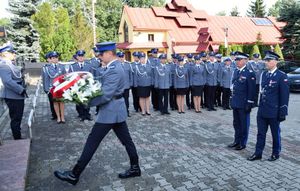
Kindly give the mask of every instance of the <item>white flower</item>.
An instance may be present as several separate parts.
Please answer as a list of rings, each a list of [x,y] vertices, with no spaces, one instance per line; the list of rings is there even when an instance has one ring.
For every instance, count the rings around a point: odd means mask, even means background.
[[[79,87],[86,85],[86,83],[85,79],[81,79],[79,80],[78,80],[77,84],[79,85],[77,86],[81,86]]]
[[[64,99],[70,101],[74,100],[73,99],[71,95],[71,92],[69,88],[68,90],[66,90],[63,94]]]
[[[84,93],[80,92],[77,93],[78,98],[82,104],[83,103],[86,101],[87,101],[89,100],[85,97]]]

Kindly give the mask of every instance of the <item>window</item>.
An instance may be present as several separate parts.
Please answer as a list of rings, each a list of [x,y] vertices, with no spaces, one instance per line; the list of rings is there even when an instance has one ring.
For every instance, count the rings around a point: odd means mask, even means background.
[[[263,18],[251,18],[252,22],[256,24],[254,25],[263,26],[272,26],[273,24],[269,19]]]
[[[154,34],[148,34],[148,41],[150,42],[154,42]]]
[[[128,26],[126,22],[124,22],[124,28],[123,26],[124,34],[124,42],[129,42],[128,31]]]

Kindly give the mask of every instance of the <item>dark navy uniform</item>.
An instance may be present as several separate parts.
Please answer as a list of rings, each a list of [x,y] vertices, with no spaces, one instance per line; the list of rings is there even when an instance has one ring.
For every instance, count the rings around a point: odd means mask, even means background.
[[[285,120],[285,118],[288,113],[289,90],[288,79],[286,74],[275,67],[274,69],[267,71],[263,72],[261,79],[260,93],[260,97],[257,115],[257,124],[258,128],[256,148],[255,153],[247,160],[253,160],[260,159],[262,155],[264,148],[266,140],[266,135],[269,125],[270,127],[273,141],[272,154],[268,160],[272,161],[278,159],[280,154],[281,149],[280,126],[280,122]],[[264,59],[268,61],[273,60],[278,60],[279,56],[274,52],[268,51]]]
[[[234,143],[228,146],[233,147],[237,150],[241,150],[245,148],[247,143],[249,131],[250,113],[253,106],[255,93],[255,74],[247,69],[246,64],[244,67],[235,70],[233,75],[232,82],[232,93],[231,106],[233,110],[233,124],[235,132],[234,139]],[[236,60],[247,59],[249,56],[243,53],[237,52]]]

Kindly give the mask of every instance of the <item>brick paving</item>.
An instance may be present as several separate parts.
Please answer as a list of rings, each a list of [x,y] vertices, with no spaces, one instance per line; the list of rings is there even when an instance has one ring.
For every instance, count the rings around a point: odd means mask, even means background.
[[[53,175],[54,169],[69,168],[73,166],[81,153],[86,139],[94,122],[80,122],[77,116],[74,104],[66,104],[66,124],[57,124],[49,119],[49,110],[46,95],[42,94],[38,101],[36,120],[33,126],[33,137],[30,156],[30,160],[26,191],[79,190],[114,190],[118,191],[127,190],[165,190],[169,191],[176,190],[182,191],[191,190],[300,190],[300,133],[299,128],[300,120],[299,116],[300,100],[300,94],[291,94],[290,105],[290,113],[286,122],[282,123],[282,152],[280,160],[272,162],[266,160],[271,153],[271,137],[269,132],[267,138],[267,142],[262,161],[249,162],[245,159],[254,152],[257,128],[255,120],[256,108],[251,115],[251,123],[249,141],[246,149],[242,151],[232,151],[225,146],[232,142],[233,133],[232,120],[232,111],[218,109],[215,113],[204,110],[201,114],[188,111],[183,115],[172,111],[170,116],[163,116],[153,111],[151,116],[144,116],[134,112],[131,105],[132,116],[127,121],[139,154],[142,171],[141,177],[124,180],[120,180],[116,175],[129,167],[127,153],[112,131],[104,139],[87,168],[83,173],[77,185],[73,186],[57,180]],[[90,111],[94,113],[94,107]]]

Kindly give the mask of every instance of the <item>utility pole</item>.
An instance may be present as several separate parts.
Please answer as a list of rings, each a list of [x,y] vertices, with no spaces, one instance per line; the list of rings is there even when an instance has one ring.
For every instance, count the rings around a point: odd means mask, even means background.
[[[97,42],[96,41],[96,26],[95,11],[95,6],[96,0],[92,0],[92,16],[93,28],[93,32],[94,46],[95,46]]]

